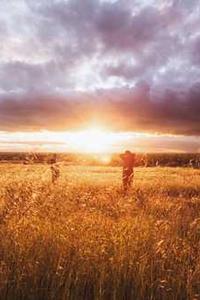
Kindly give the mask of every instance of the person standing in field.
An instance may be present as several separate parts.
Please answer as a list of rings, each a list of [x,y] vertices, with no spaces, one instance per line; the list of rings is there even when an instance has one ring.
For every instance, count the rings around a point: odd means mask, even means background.
[[[60,176],[60,170],[59,166],[57,162],[57,157],[55,154],[54,156],[51,160],[50,162],[51,164],[51,169],[52,179],[52,183],[55,184],[59,178]]]
[[[122,179],[124,192],[127,193],[127,192],[130,188],[132,184],[134,175],[134,168],[136,160],[136,155],[130,151],[126,150],[125,153],[121,154],[120,157],[122,160],[123,171],[122,174]]]

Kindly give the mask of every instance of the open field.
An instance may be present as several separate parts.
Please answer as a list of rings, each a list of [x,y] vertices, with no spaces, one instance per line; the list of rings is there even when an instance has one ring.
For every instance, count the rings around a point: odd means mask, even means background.
[[[61,179],[55,186],[50,183],[51,176],[48,165],[39,165],[1,164],[0,169],[0,211],[1,215],[0,240],[0,300],[49,300],[114,299],[168,300],[179,299],[200,299],[200,170],[189,168],[136,168],[134,187],[125,198],[121,190],[121,171],[119,167],[111,167],[61,166]]]

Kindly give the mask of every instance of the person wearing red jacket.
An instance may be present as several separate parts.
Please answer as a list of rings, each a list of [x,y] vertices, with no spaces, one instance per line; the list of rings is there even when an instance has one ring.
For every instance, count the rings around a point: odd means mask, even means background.
[[[125,153],[121,154],[120,157],[122,160],[122,164],[123,168],[122,177],[123,188],[125,193],[129,190],[132,184],[134,175],[134,168],[136,161],[136,155],[130,151],[126,150]]]

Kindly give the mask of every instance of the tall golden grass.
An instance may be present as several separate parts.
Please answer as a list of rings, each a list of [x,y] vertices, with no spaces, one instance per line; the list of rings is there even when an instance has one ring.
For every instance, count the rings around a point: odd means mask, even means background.
[[[120,187],[121,181],[120,167],[61,167],[62,176],[56,185],[52,185],[50,170],[44,165],[23,166],[19,165],[6,164],[0,166],[0,212],[1,216],[0,235],[0,300],[27,300],[110,299],[116,300],[125,299],[158,300],[171,299],[200,299],[200,170],[173,168],[140,168],[136,170],[134,186],[128,195],[124,197]]]

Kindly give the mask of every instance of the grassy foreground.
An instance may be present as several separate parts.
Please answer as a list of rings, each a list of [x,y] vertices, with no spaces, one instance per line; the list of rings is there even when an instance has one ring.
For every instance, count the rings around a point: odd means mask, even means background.
[[[0,214],[1,218],[0,231],[0,300],[65,300],[72,299],[76,300],[87,299],[139,299],[143,300],[176,299],[200,299],[200,170],[173,168],[140,168],[136,169],[134,188],[125,198],[120,190],[121,178],[120,167],[61,167],[62,175],[56,187],[50,184],[50,172],[46,165],[37,165],[29,166],[6,164],[0,166]]]

